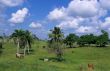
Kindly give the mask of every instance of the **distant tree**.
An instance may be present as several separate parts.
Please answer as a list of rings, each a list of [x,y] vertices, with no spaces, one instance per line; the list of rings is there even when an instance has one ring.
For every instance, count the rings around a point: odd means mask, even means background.
[[[103,30],[101,30],[102,33],[103,34],[97,37],[97,41],[96,42],[97,46],[104,47],[105,47],[109,40],[109,36],[107,32]]]
[[[67,46],[68,44],[71,49],[73,47],[73,43],[77,42],[79,37],[77,35],[73,34],[69,34],[65,39],[64,42]]]
[[[49,35],[49,41],[48,41],[50,49],[51,48],[53,48],[57,56],[58,61],[61,61],[62,59],[62,53],[63,55],[62,50],[62,46],[63,42],[62,44],[63,40],[63,33],[62,33],[60,28],[58,27],[54,27],[53,31],[52,29],[51,32]]]
[[[83,45],[87,44],[86,40],[87,42],[86,37],[87,36],[83,35],[81,36],[80,37],[77,43],[78,43],[79,46],[85,46]]]
[[[88,44],[96,44],[97,35],[96,37],[94,34],[91,34],[87,36],[89,37],[88,40]]]
[[[90,34],[88,35],[84,35],[80,36],[79,41],[78,39],[78,44],[81,46],[89,45],[90,47],[90,44],[96,44],[96,36],[92,35],[94,34]]]

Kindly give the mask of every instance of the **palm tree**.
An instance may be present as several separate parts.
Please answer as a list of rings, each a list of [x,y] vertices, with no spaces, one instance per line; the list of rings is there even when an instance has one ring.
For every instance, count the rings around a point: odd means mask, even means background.
[[[29,52],[29,51],[32,46],[31,45],[33,41],[33,37],[31,33],[31,31],[30,33],[27,29],[25,32],[25,35],[26,39],[28,50],[28,54]]]
[[[29,49],[30,50],[33,39],[32,34],[31,36],[31,31],[30,33],[27,29],[27,31],[21,30],[15,30],[13,34],[12,33],[11,38],[13,38],[15,43],[17,46],[17,53],[19,53],[19,49],[22,48],[24,48],[24,56],[26,53],[26,49],[28,49],[28,53],[29,53]]]
[[[50,31],[53,33],[49,34],[49,38],[50,38],[54,41],[58,42],[62,40],[63,36],[63,32],[60,31],[62,30],[58,27],[54,27],[54,28],[55,29]]]
[[[22,30],[15,30],[13,34],[12,33],[11,38],[13,38],[14,42],[17,46],[17,53],[19,53],[19,51],[21,39],[23,36],[24,31]]]
[[[51,32],[49,35],[49,46],[53,48],[57,56],[58,61],[61,61],[62,59],[62,51],[61,46],[62,44],[63,34],[60,28],[58,27],[54,27],[53,31],[52,29]]]

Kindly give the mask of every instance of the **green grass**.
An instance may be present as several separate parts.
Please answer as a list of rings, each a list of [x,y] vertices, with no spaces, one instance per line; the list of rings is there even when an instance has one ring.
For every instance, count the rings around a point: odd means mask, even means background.
[[[65,61],[61,62],[44,62],[38,59],[45,57],[54,57],[56,56],[52,53],[48,53],[47,50],[42,48],[43,45],[46,45],[46,43],[41,41],[42,42],[35,42],[32,47],[32,48],[34,51],[32,54],[24,56],[26,57],[22,59],[17,59],[15,56],[16,50],[16,46],[12,43],[6,43],[4,46],[3,52],[1,56],[0,57],[0,71],[80,71],[79,69],[80,65],[82,65],[84,69],[84,71],[87,71],[87,64],[90,63],[94,64],[95,68],[95,70],[93,71],[110,71],[110,47],[104,48],[89,47],[79,48],[65,49],[64,52],[64,57]]]

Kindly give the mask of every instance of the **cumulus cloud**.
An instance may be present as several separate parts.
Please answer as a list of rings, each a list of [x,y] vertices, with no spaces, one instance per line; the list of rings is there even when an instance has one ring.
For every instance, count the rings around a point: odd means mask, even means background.
[[[96,33],[97,31],[94,27],[88,26],[81,26],[74,32],[79,33],[85,34],[90,33]]]
[[[99,1],[102,8],[110,10],[110,0],[101,0]]]
[[[110,24],[110,17],[106,17],[105,20],[101,25],[102,28],[109,28]]]
[[[78,16],[87,17],[92,17],[98,14],[99,9],[99,5],[97,1],[98,0],[74,0],[70,2],[68,8],[67,9],[69,13],[69,14]]]
[[[91,17],[96,16],[99,12],[100,8],[99,4],[97,0],[72,0],[69,4],[67,8],[61,7],[63,8],[56,8],[52,11],[49,13],[48,18],[48,19],[53,20],[58,20],[64,18],[68,16],[74,16],[87,17]]]
[[[4,4],[3,5],[12,7],[15,6],[22,4],[24,1],[25,0],[0,0],[0,4]]]
[[[0,0],[0,24],[7,23],[8,21],[6,19],[7,14],[5,14],[5,9],[6,11],[7,7],[14,7],[20,5],[25,1],[23,0]]]
[[[23,23],[25,19],[28,14],[28,9],[26,8],[22,8],[24,9],[19,10],[15,13],[12,13],[12,17],[8,20],[12,23]]]
[[[92,33],[96,31],[96,27],[95,29],[94,26],[97,27],[99,26],[99,23],[101,23],[99,19],[101,18],[99,17],[105,16],[107,14],[107,10],[104,9],[100,7],[100,5],[98,1],[96,0],[72,0],[68,5],[67,7],[57,8],[56,7],[53,11],[49,12],[48,17],[48,19],[54,21],[52,20],[56,20],[60,22],[59,23],[57,26],[63,29],[72,29],[75,31],[73,32],[84,33]]]
[[[63,18],[66,16],[65,12],[65,8],[63,7],[61,8],[57,8],[50,12],[48,16],[47,16],[49,20],[58,20]]]
[[[61,28],[65,28],[69,27],[67,28],[71,27],[69,28],[74,28],[79,25],[80,25],[81,22],[80,22],[79,18],[76,17],[84,18],[83,19],[84,23],[87,23],[85,22],[89,23],[93,23],[94,25],[100,23],[100,18],[106,16],[108,12],[107,11],[107,10],[102,8],[101,5],[101,1],[102,1],[104,0],[100,0],[100,2],[96,0],[72,0],[68,5],[67,7],[57,8],[56,8],[48,14],[48,19],[51,20],[60,20],[60,24],[57,26],[63,27]],[[73,19],[74,17],[74,20],[68,19],[66,18],[71,18]]]
[[[39,23],[33,22],[28,26],[31,28],[41,28],[43,26]]]
[[[70,18],[66,20],[61,22],[58,26],[59,27],[63,29],[64,29],[67,28],[65,29],[72,28],[78,28],[80,22],[81,23],[84,19],[80,17],[77,18]]]

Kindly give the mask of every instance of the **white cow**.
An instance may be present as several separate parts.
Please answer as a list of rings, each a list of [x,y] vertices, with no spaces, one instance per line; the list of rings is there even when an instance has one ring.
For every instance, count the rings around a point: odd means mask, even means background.
[[[25,56],[23,54],[17,53],[16,54],[16,58],[23,58]]]

